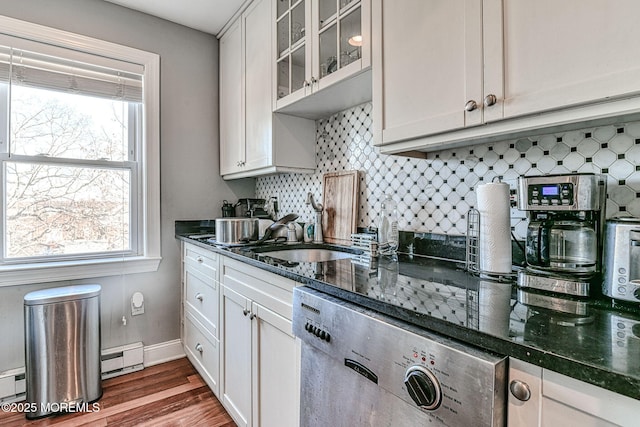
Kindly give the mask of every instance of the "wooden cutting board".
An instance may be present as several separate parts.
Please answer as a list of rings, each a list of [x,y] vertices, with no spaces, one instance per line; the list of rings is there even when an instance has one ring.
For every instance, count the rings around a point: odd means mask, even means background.
[[[358,214],[359,176],[358,171],[345,171],[324,174],[323,179],[323,234],[325,242],[346,245],[350,244],[351,238],[351,234],[357,231]]]

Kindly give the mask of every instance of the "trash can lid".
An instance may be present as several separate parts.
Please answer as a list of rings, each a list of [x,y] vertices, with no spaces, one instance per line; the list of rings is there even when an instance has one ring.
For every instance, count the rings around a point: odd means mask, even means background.
[[[101,286],[97,284],[90,284],[88,285],[78,285],[54,288],[47,289],[31,292],[24,296],[24,305],[37,305],[69,301],[88,298],[99,296],[101,291]]]

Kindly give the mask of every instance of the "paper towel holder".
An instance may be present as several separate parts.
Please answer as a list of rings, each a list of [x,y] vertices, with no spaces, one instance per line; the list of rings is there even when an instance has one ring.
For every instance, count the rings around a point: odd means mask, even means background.
[[[476,208],[470,208],[467,213],[466,249],[466,256],[465,267],[467,271],[482,278],[502,282],[514,282],[517,277],[517,272],[505,273],[494,273],[481,270],[480,265],[480,214]]]

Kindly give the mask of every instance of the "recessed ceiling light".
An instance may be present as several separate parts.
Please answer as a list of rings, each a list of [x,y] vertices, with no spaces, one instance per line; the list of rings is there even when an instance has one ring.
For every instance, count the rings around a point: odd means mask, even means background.
[[[362,35],[354,35],[348,39],[348,43],[353,46],[362,46]]]

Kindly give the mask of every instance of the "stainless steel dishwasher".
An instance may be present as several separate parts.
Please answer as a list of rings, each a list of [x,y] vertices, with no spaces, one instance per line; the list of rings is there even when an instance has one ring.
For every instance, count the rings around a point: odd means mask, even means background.
[[[343,426],[395,426],[504,426],[506,421],[506,395],[507,367],[506,358],[494,355],[428,332],[428,331],[305,287],[294,288],[293,333],[302,339],[300,427]]]

